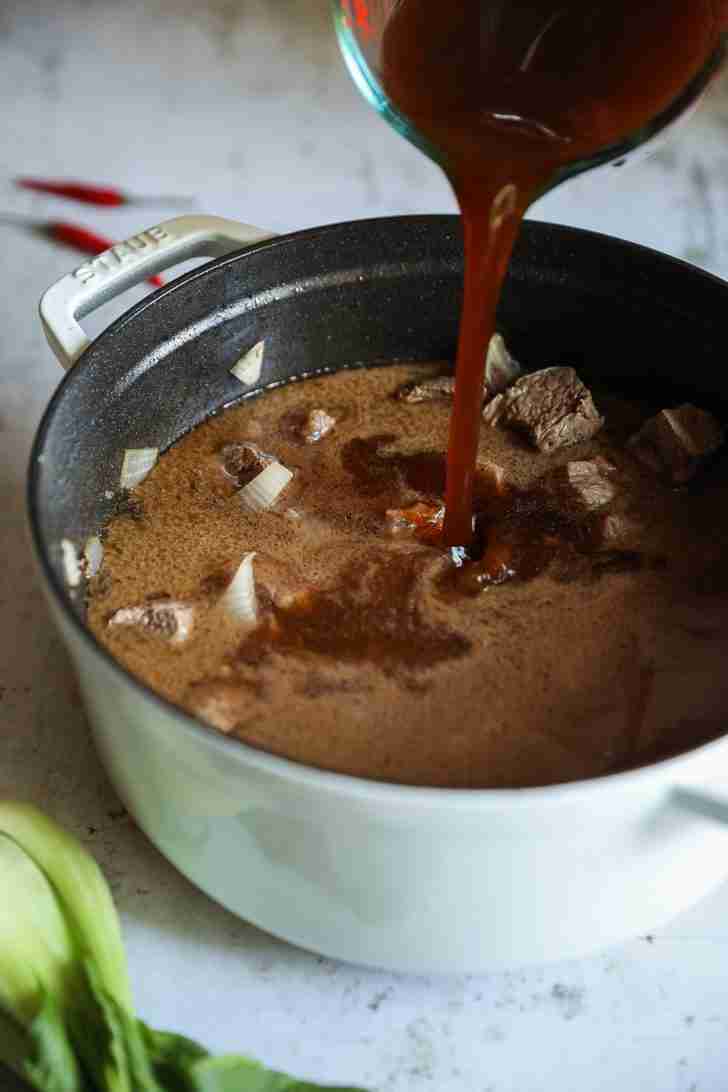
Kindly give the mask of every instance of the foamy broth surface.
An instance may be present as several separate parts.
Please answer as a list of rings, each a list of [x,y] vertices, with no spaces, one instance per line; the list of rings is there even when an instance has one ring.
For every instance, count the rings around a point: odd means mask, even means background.
[[[482,584],[456,566],[427,523],[410,528],[389,511],[443,498],[450,400],[411,405],[393,396],[405,382],[443,372],[444,365],[395,366],[342,372],[269,392],[207,421],[167,452],[106,529],[102,570],[89,584],[88,618],[94,633],[121,663],[155,690],[223,731],[257,747],[326,769],[401,783],[468,787],[541,785],[597,775],[694,745],[721,733],[728,702],[726,651],[728,632],[728,476],[717,466],[683,489],[668,488],[625,449],[625,441],[655,409],[594,392],[606,426],[590,441],[543,455],[508,428],[481,428],[476,493],[482,540],[495,519],[531,531],[535,544],[518,579]],[[240,441],[253,443],[295,473],[272,510],[254,515],[235,498],[240,483],[226,473],[221,448]],[[599,456],[609,459],[615,495],[609,504],[591,513],[573,497],[541,488],[568,463]],[[108,624],[118,610],[168,598],[192,606],[190,637],[177,643],[152,627]],[[251,633],[225,611],[221,598],[242,557],[256,550],[254,565],[260,625]],[[332,430],[316,442],[305,442],[306,419],[317,408],[336,419]]]

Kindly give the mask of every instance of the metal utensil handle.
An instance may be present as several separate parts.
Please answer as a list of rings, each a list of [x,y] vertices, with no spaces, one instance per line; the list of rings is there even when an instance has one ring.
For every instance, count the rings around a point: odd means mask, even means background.
[[[190,215],[171,219],[141,232],[95,256],[55,283],[45,292],[40,301],[40,318],[48,343],[64,369],[72,367],[90,343],[78,320],[130,287],[189,258],[200,256],[222,256],[247,244],[271,238],[273,234],[244,223],[207,215]]]

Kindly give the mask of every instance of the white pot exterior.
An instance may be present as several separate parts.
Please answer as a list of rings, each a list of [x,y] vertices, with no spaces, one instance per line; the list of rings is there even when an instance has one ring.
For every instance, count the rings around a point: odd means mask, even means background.
[[[57,620],[74,660],[97,744],[111,779],[132,815],[158,848],[193,882],[229,909],[266,930],[299,945],[347,961],[412,972],[467,972],[575,957],[652,930],[701,897],[728,874],[728,827],[679,804],[674,788],[728,779],[728,740],[720,740],[680,758],[643,770],[578,784],[541,789],[480,791],[421,789],[378,784],[319,771],[263,754],[195,725],[128,678],[62,613],[47,585]]]
[[[408,971],[468,971],[577,956],[654,928],[702,896],[728,874],[728,804],[705,797],[705,786],[728,781],[728,737],[648,769],[577,784],[542,789],[482,791],[421,789],[379,784],[318,771],[258,752],[196,724],[125,674],[76,623],[41,569],[51,606],[74,660],[97,743],[112,780],[135,819],[164,854],[196,884],[233,911],[265,929],[298,944],[349,961]],[[41,315],[49,342],[65,368],[74,364],[90,341],[76,320],[133,283],[193,255],[225,254],[270,233],[215,217],[186,216],[153,227],[59,280],[42,298]],[[699,789],[691,801],[677,792],[681,785]]]

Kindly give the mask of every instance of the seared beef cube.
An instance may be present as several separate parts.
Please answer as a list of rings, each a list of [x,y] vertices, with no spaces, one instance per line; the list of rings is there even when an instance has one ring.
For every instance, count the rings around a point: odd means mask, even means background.
[[[234,442],[224,446],[220,452],[223,468],[226,474],[234,480],[239,487],[243,487],[256,477],[267,466],[276,461],[274,456],[262,451],[256,444],[249,442]]]
[[[585,508],[591,510],[603,507],[611,502],[617,494],[617,488],[614,479],[615,467],[600,455],[593,459],[572,461],[558,468],[548,476],[548,485],[554,492],[563,494],[565,501],[575,499]]]
[[[534,446],[543,452],[551,452],[559,448],[590,439],[602,428],[603,420],[596,409],[590,393],[571,367],[551,367],[522,377],[506,391],[487,403],[483,412],[483,421],[492,426],[501,423],[515,430],[525,433]]]
[[[323,409],[314,409],[307,416],[301,430],[302,436],[305,442],[310,444],[318,442],[332,430],[336,423],[336,419],[330,415]]]
[[[174,644],[183,643],[189,636],[193,626],[194,608],[189,604],[169,599],[150,600],[145,604],[117,610],[108,620],[108,626],[127,626],[138,627],[152,635],[160,636]]]
[[[489,399],[507,389],[521,374],[521,368],[517,361],[510,355],[502,335],[495,333],[491,339],[487,352],[483,388],[483,399]],[[454,375],[432,377],[421,381],[407,384],[397,392],[397,399],[413,404],[444,399],[452,399],[454,395],[455,381]]]
[[[676,484],[687,482],[695,473],[702,459],[713,453],[723,443],[724,429],[713,415],[691,404],[684,404],[676,408],[663,410],[655,416],[647,420],[640,430],[630,440],[628,445],[635,457],[656,473],[666,475]]]
[[[453,399],[455,380],[453,376],[437,376],[432,378],[422,380],[421,382],[409,383],[402,387],[397,393],[397,398],[402,401],[413,404],[444,399]]]

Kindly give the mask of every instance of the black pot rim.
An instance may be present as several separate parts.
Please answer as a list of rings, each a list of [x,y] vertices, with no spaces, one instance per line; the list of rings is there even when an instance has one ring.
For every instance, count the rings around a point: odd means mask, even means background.
[[[496,807],[545,803],[572,803],[582,795],[630,785],[636,787],[660,774],[668,776],[672,768],[685,765],[686,760],[721,747],[725,736],[678,754],[632,769],[568,782],[521,788],[455,788],[411,785],[370,779],[327,770],[258,749],[238,739],[227,736],[160,695],[123,666],[100,644],[72,607],[67,590],[51,564],[39,524],[38,484],[39,462],[56,407],[70,383],[83,380],[84,353],[64,375],[46,407],[36,431],[29,459],[26,490],[26,505],[31,541],[40,571],[65,619],[87,648],[143,699],[177,720],[178,728],[218,749],[229,758],[234,755],[271,774],[288,779],[306,779],[317,789],[353,796],[380,797],[383,802],[443,806],[450,810],[458,803],[470,809],[475,803]],[[352,226],[352,221],[315,227],[272,237],[206,263],[177,278],[127,310],[99,334],[97,339],[113,335],[116,328],[184,285],[204,277],[209,271],[244,259],[247,255],[285,246],[292,241],[314,240]],[[606,234],[573,227],[531,220],[527,224],[540,225],[574,240],[589,241],[597,247],[641,255],[664,266],[673,265],[723,287],[728,304],[728,282],[689,263],[656,250]],[[385,226],[389,223],[429,223],[451,228],[460,221],[457,215],[421,215],[370,218],[361,222]]]

